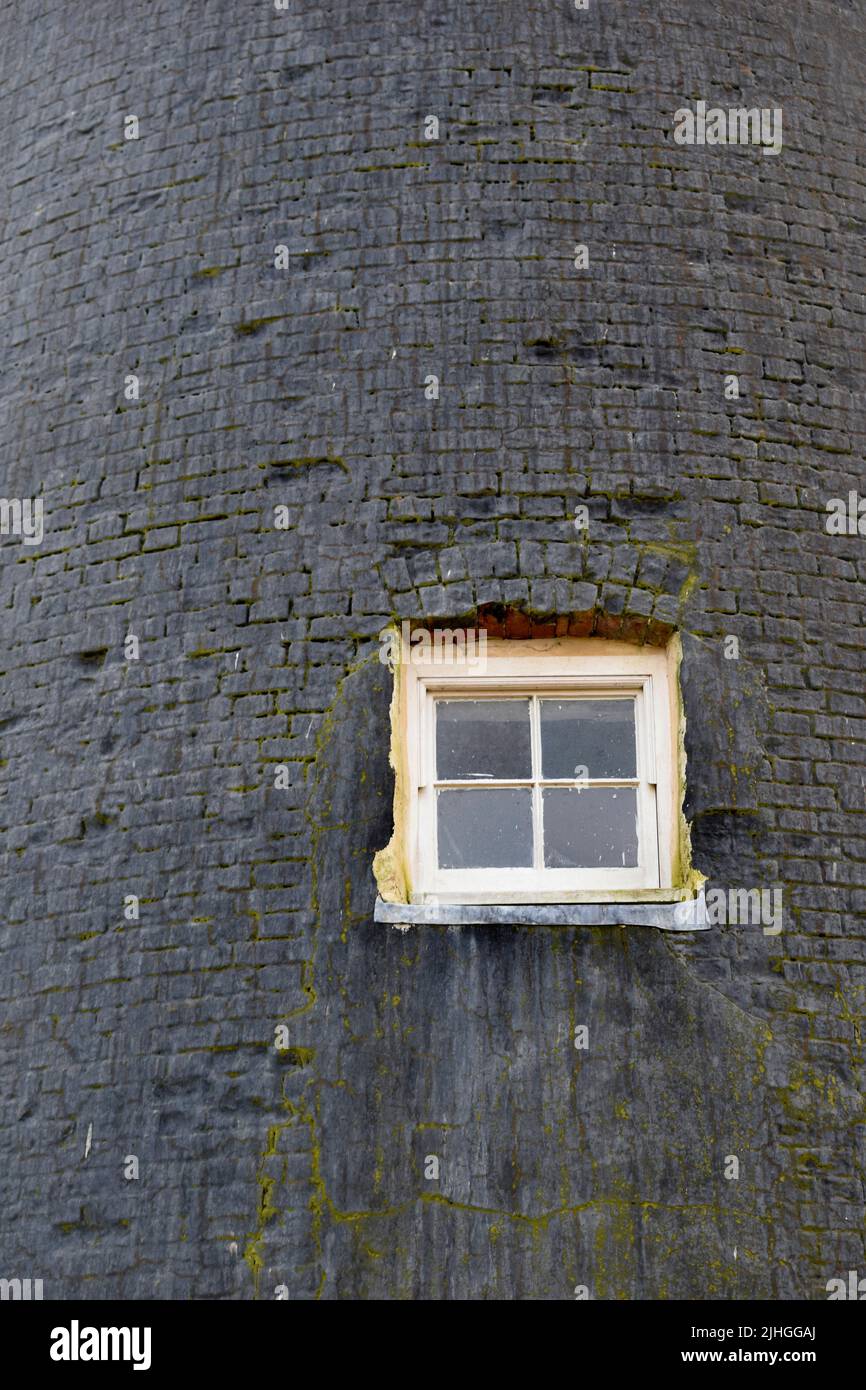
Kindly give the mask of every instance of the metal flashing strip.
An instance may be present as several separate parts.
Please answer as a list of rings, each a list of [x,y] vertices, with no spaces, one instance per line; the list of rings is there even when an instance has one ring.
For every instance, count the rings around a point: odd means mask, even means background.
[[[712,925],[707,914],[705,895],[702,890],[695,898],[680,902],[540,904],[403,904],[387,903],[377,896],[373,920],[403,929],[413,926],[494,926],[501,925],[574,927],[579,926],[644,926],[666,931],[687,932],[709,930]]]

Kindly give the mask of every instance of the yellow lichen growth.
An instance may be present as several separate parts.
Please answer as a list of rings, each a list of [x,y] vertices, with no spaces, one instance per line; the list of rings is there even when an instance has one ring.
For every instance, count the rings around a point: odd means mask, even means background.
[[[408,781],[406,763],[405,715],[401,699],[401,657],[402,647],[400,630],[395,626],[387,630],[391,640],[392,665],[394,681],[390,710],[391,738],[389,761],[395,775],[393,806],[393,831],[389,843],[374,856],[373,871],[381,900],[391,903],[409,903],[410,895],[407,848],[404,841],[405,827],[408,821]]]
[[[686,895],[697,895],[706,882],[706,876],[692,866],[691,829],[683,810],[682,802],[686,785],[685,715],[680,680],[680,670],[682,662],[682,644],[679,634],[673,634],[667,649],[670,677],[669,685],[675,704],[672,714],[676,743],[677,804],[676,808],[677,828],[672,865],[672,883],[686,891]]]

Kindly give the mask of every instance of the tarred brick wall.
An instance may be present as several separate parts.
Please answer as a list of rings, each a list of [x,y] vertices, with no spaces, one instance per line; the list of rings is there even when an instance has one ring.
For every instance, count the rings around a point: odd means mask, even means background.
[[[45,1297],[291,1297],[568,1298],[582,1285],[596,1298],[826,1297],[826,1281],[865,1266],[862,1078],[866,938],[864,536],[827,533],[825,502],[863,488],[866,150],[862,131],[866,22],[862,4],[607,0],[427,0],[350,5],[41,3],[3,8],[3,372],[0,493],[45,499],[42,543],[0,536],[0,825],[3,829],[0,1276],[44,1278]],[[376,658],[386,620],[475,620],[480,611],[518,628],[554,616],[613,635],[681,632],[694,859],[715,885],[784,888],[784,932],[730,926],[684,940],[645,930],[418,929],[405,936],[372,924],[372,855],[389,837],[388,673]],[[783,109],[784,150],[676,145],[673,112],[698,103]],[[572,1047],[577,1025],[590,1026],[589,1050]]]

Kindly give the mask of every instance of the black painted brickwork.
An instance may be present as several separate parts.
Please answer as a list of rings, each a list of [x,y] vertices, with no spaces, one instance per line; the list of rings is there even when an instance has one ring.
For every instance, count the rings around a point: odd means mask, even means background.
[[[826,534],[824,500],[863,486],[866,150],[862,129],[866,22],[863,3],[592,0],[586,13],[561,0],[266,4],[27,0],[3,6],[2,495],[45,499],[45,535],[39,547],[0,537],[0,823],[3,827],[0,1276],[43,1277],[46,1297],[272,1298],[279,1284],[294,1298],[569,1298],[580,1283],[596,1298],[825,1297],[826,1280],[866,1266],[863,1218],[865,538]],[[595,611],[606,632],[670,623],[682,630],[694,856],[713,883],[785,886],[784,934],[729,928],[680,941],[649,930],[389,930],[373,926],[371,858],[390,833],[386,673],[375,636],[388,618],[460,618],[492,603],[543,616]],[[784,109],[784,152],[675,146],[672,112],[698,100]],[[141,898],[139,922],[123,919],[126,894]],[[590,508],[588,535],[571,525],[577,504]],[[128,373],[141,377],[140,401],[123,398]],[[571,1046],[579,1023],[591,1028],[587,1053]],[[123,140],[126,115],[139,116],[140,140]],[[723,1178],[726,1154],[740,1157],[739,1181]],[[140,637],[140,660],[124,659],[126,634]],[[291,790],[273,787],[278,763],[290,767]],[[740,661],[723,658],[725,636],[739,637]],[[740,376],[740,400],[723,396],[729,372]],[[275,245],[290,248],[289,270],[274,269]],[[140,1159],[139,1181],[122,1176],[127,1154]]]

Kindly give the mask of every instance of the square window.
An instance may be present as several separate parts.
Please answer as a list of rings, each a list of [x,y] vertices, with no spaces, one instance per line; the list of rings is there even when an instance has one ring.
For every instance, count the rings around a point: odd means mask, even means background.
[[[599,639],[549,638],[520,640],[488,639],[485,662],[461,659],[465,644],[439,662],[428,648],[420,660],[405,644],[397,671],[399,730],[394,759],[397,772],[395,855],[405,874],[407,900],[414,903],[510,903],[599,902],[676,896],[682,870],[679,860],[681,784],[675,651]]]

